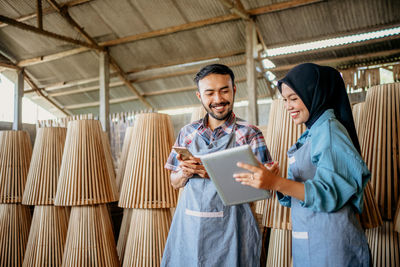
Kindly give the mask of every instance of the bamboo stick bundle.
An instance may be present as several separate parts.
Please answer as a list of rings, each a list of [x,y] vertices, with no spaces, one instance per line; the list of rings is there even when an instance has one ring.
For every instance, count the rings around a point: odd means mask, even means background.
[[[266,266],[271,267],[290,267],[292,262],[291,247],[291,231],[289,230],[275,229],[271,229],[271,234],[268,249],[267,263]]]
[[[274,161],[278,161],[279,163],[281,176],[287,177],[288,160],[287,159],[287,151],[297,140],[305,130],[305,125],[296,126],[286,110],[282,100],[274,100],[271,105],[270,114],[267,131],[263,133],[265,137],[267,146]],[[264,206],[263,212],[263,225],[272,228],[289,230],[291,229],[290,216],[290,209],[287,208],[279,204],[275,193],[272,198],[265,200],[263,204],[258,203],[258,210],[260,211],[261,207]]]
[[[67,233],[69,215],[65,207],[57,207],[50,205],[42,206],[40,205],[35,207],[25,255],[23,265],[25,267],[30,266],[34,267],[37,266],[61,266],[63,251]]]
[[[116,182],[116,176],[112,157],[111,150],[108,133],[106,132],[102,132],[102,142],[105,155],[106,164],[107,166],[109,178],[112,182],[110,183],[113,196],[117,196],[117,201],[119,197],[119,193]]]
[[[55,200],[55,205],[66,206],[91,205],[112,202],[118,199],[115,181],[115,178],[110,177],[110,173],[106,158],[107,158],[106,151],[103,146],[101,126],[99,121],[95,120],[76,120],[68,123],[68,126],[60,173]]]
[[[28,238],[29,230],[31,222],[31,215],[28,207],[20,204],[0,204],[0,266],[15,266],[17,267],[22,266],[25,250]]]
[[[374,228],[380,226],[383,222],[378,207],[374,193],[372,189],[371,182],[369,181],[366,186],[363,193],[364,201],[364,206],[362,214],[361,213],[360,221],[364,229]],[[354,105],[352,109],[354,121],[357,133],[360,143],[362,142],[361,138],[364,134],[365,128],[365,110],[364,112],[365,106],[364,102]]]
[[[69,223],[65,247],[63,255],[62,266],[105,266],[109,267],[116,266],[120,266],[116,249],[115,242],[108,210],[105,205],[94,205],[92,206],[84,206],[72,207]]]
[[[37,131],[36,139],[33,151],[32,158],[29,170],[22,203],[25,205],[52,205],[54,202],[54,198],[56,193],[58,177],[60,172],[61,163],[65,141],[66,135],[66,128],[56,127],[51,127],[47,128],[39,128]]]
[[[119,234],[117,245],[117,251],[120,262],[123,263],[125,252],[127,240],[128,239],[129,229],[131,223],[132,213],[132,209],[126,208],[128,209],[124,209],[123,213],[123,217]]]
[[[136,115],[131,140],[131,148],[129,152],[128,158],[120,195],[119,206],[125,208],[168,208],[175,207],[177,202],[177,193],[170,184],[169,172],[163,167],[169,155],[173,142],[173,136],[172,125],[169,116],[165,114],[152,113]]]
[[[117,184],[118,190],[120,193],[122,184],[123,178],[125,172],[127,160],[130,149],[133,127],[127,127],[125,134],[121,155],[119,159],[118,167],[117,172]]]
[[[123,264],[123,266],[138,266],[155,267],[160,265],[171,221],[171,214],[169,209],[132,209],[131,222]]]
[[[398,201],[398,204],[396,214],[394,220],[394,230],[400,233],[400,201]]]
[[[30,163],[32,153],[32,149],[30,139],[28,133],[24,131],[0,131],[0,203],[21,203]]]
[[[366,98],[363,119],[365,122],[364,130],[361,130],[361,148],[364,160],[366,161],[367,165],[371,172],[371,183],[382,217],[387,220],[392,220],[394,216],[397,203],[399,199],[400,187],[399,177],[400,173],[399,147],[400,141],[400,83],[395,84],[387,84],[373,87],[369,89]]]
[[[384,267],[388,266],[395,267],[400,267],[400,234],[394,231],[394,227],[393,222],[385,221],[382,226],[375,228],[366,230],[366,234],[369,245],[371,250],[372,258],[372,265],[376,267]]]

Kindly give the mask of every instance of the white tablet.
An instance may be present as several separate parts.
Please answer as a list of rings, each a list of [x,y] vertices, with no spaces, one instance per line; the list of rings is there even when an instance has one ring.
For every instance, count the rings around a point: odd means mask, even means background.
[[[269,191],[258,189],[236,182],[232,175],[235,173],[246,172],[246,170],[236,166],[237,162],[241,162],[257,166],[258,162],[253,153],[249,145],[244,145],[216,152],[201,156],[200,158],[210,178],[215,185],[219,195],[226,206],[251,202],[272,197]]]

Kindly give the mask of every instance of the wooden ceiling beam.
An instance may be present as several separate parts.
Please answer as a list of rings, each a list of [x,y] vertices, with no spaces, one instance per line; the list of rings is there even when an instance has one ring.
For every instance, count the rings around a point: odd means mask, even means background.
[[[91,44],[84,42],[65,36],[53,33],[24,23],[19,22],[15,20],[2,15],[0,15],[0,21],[2,22],[21,29],[24,30],[36,33],[43,36],[55,39],[61,41],[77,45],[94,49],[98,49],[96,47]]]
[[[75,1],[70,1],[63,4],[62,6],[72,7],[93,1],[94,0],[73,0]],[[26,15],[20,17],[15,19],[16,21],[23,22],[37,17],[38,13],[36,12],[37,13],[33,13]],[[56,11],[51,7],[47,7],[49,8],[42,9],[42,15],[54,13]],[[8,26],[8,24],[0,22],[0,28]]]
[[[197,85],[192,85],[194,86],[180,87],[182,88],[169,89],[151,92],[143,94],[142,96],[145,97],[175,93],[179,93],[188,91],[192,91],[197,90]],[[91,107],[97,106],[99,105],[99,101],[95,101],[93,102],[84,103],[78,104],[76,104],[65,106],[69,109],[77,109]],[[115,98],[110,100],[110,104],[114,104],[131,101],[137,100],[140,99],[136,96],[132,96],[134,97],[129,97]],[[247,78],[240,78],[236,80],[236,84],[237,83],[245,82]],[[257,78],[259,79],[263,78],[261,76]]]
[[[231,14],[212,18],[169,27],[159,30],[137,34],[120,38],[99,43],[100,46],[111,46],[157,37],[198,28],[225,22],[236,20],[242,18],[236,14]],[[269,5],[246,11],[251,15],[258,15],[285,10],[291,8],[323,1],[321,0],[294,0],[281,3]],[[27,59],[17,64],[20,66],[27,66],[26,64],[32,65],[59,59],[65,57],[88,51],[88,49],[84,50],[72,50],[64,51],[66,54],[50,55],[45,55],[38,58]],[[47,58],[47,61],[41,60],[41,58]]]
[[[63,8],[54,0],[47,0],[52,7],[57,10],[58,13],[78,32],[95,48],[97,52],[99,51],[106,50],[102,46],[98,45],[94,39],[70,16],[67,8]],[[149,108],[153,109],[154,108],[145,98],[141,96],[140,92],[136,89],[130,81],[125,73],[108,51],[105,52],[108,54],[110,66],[116,71],[117,75],[132,92],[137,95],[140,100]]]
[[[245,50],[240,50],[238,51],[234,51],[222,54],[218,54],[205,57],[201,57],[193,59],[183,61],[179,61],[167,64],[163,64],[151,65],[143,68],[133,69],[126,72],[126,75],[139,74],[139,72],[152,70],[156,71],[163,68],[177,66],[188,63],[197,62],[215,58],[219,59],[228,57],[244,55]],[[90,78],[72,81],[55,83],[42,88],[47,91],[52,91],[85,84],[98,81],[99,79],[98,77]],[[112,72],[110,75],[110,78],[116,76],[116,72]],[[238,63],[232,63],[227,66],[236,66]],[[31,93],[32,90],[27,90],[26,93]],[[150,78],[154,76],[152,76],[144,76]],[[140,79],[139,79],[139,81],[145,81]],[[145,79],[147,78],[142,78]],[[136,80],[131,80],[134,81]]]

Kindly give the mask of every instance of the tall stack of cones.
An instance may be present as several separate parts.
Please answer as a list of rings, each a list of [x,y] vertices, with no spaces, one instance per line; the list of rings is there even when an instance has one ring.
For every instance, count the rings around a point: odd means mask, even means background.
[[[367,238],[371,249],[374,266],[400,266],[400,245],[399,234],[394,231],[394,220],[400,196],[400,159],[399,155],[400,137],[400,83],[373,86],[368,90],[365,103],[363,109],[358,133],[363,157],[367,165],[371,172],[371,195],[375,196],[375,200],[383,220],[383,225],[366,231]]]
[[[120,255],[123,260],[123,266],[159,266],[160,264],[171,221],[171,214],[169,209],[176,206],[177,200],[177,192],[172,188],[168,171],[163,169],[173,144],[173,136],[172,125],[169,116],[164,114],[149,113],[145,114],[136,115],[131,138],[131,142],[127,162],[120,194],[119,206],[128,209],[132,209],[131,219],[128,236],[122,236],[123,232],[121,231],[119,239],[127,240],[124,255]]]
[[[23,259],[27,243],[31,218],[30,212],[28,207],[21,205],[25,185],[32,153],[32,149],[28,133],[24,131],[1,131],[0,134],[0,266],[22,266]]]
[[[56,192],[66,134],[66,128],[53,127],[47,128],[38,128],[33,153],[23,198],[23,205],[35,205],[35,208],[26,251],[24,259],[24,266],[42,266],[46,265],[57,266],[61,266],[63,249],[67,232],[69,214],[65,207],[56,207],[53,205]]]
[[[103,142],[103,135],[99,121],[93,120],[77,120],[69,122],[67,132],[56,196],[54,202],[58,206],[72,206],[65,246],[63,254],[62,266],[120,266],[119,262],[109,213],[105,204],[118,200],[118,194],[115,180],[114,171],[109,170],[110,165],[107,161],[111,158]]]

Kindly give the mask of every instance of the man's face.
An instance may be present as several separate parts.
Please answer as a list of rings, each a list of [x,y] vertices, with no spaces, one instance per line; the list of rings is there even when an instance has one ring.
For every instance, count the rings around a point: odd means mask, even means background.
[[[229,75],[214,74],[210,74],[198,81],[198,92],[195,93],[199,99],[209,115],[213,118],[217,120],[226,120],[232,112],[235,93],[236,91],[236,87],[232,85],[231,79]]]

